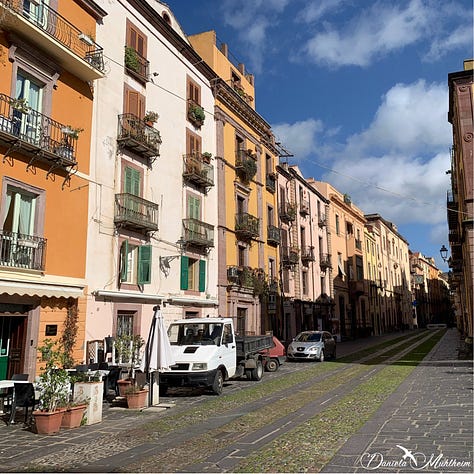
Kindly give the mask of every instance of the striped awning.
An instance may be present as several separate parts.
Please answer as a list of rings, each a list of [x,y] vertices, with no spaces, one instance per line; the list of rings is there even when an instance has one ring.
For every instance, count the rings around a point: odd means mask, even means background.
[[[76,298],[84,296],[83,287],[64,285],[47,284],[11,281],[4,281],[0,280],[0,294],[14,295],[23,296],[67,298]]]

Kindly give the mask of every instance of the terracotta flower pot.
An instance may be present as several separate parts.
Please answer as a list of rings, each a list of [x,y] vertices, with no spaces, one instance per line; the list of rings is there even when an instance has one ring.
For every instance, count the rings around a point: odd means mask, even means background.
[[[71,407],[67,409],[64,413],[62,420],[61,427],[64,428],[78,428],[81,424],[85,409],[88,407],[85,403],[84,405],[80,405]]]
[[[58,410],[53,412],[49,412],[37,411],[33,412],[34,418],[35,418],[36,430],[38,434],[43,434],[48,435],[56,433],[60,431],[62,420],[64,414],[64,410]]]
[[[140,391],[132,393],[128,393],[126,396],[127,400],[128,408],[133,409],[138,409],[146,407],[146,404],[148,392],[147,390],[140,390]]]
[[[117,383],[119,390],[119,394],[121,397],[125,397],[126,395],[126,393],[131,386],[133,381],[125,379],[120,379],[122,380],[118,380]]]

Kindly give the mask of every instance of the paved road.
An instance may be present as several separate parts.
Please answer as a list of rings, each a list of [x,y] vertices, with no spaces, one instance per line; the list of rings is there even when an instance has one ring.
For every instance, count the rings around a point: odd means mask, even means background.
[[[422,456],[443,453],[442,461],[472,462],[472,363],[457,361],[458,334],[456,330],[449,330],[422,365],[413,372],[361,430],[352,436],[325,468],[326,472],[368,472],[382,456],[384,461],[400,462],[403,453],[397,444],[419,454],[415,458],[422,466]],[[28,465],[47,471],[62,470],[67,471],[74,461],[84,467],[70,470],[94,472],[112,472],[161,451],[169,450],[195,437],[205,436],[207,432],[242,416],[242,408],[228,411],[225,415],[174,432],[169,436],[156,436],[156,441],[134,438],[133,433],[139,433],[144,423],[166,417],[176,415],[213,397],[195,391],[184,396],[165,397],[162,401],[173,403],[173,408],[160,412],[152,410],[137,412],[110,409],[105,403],[103,423],[69,431],[62,430],[58,435],[48,437],[37,435],[23,429],[21,424],[8,427],[0,425],[0,471],[20,472]],[[235,441],[229,451],[218,451],[200,464],[187,463],[186,470],[193,472],[215,472],[232,471],[238,460],[231,455],[238,442],[250,452],[264,442],[270,427]],[[338,344],[338,357],[400,335],[396,334]],[[265,375],[265,380],[280,377],[303,368],[307,364],[285,364],[278,373]],[[320,407],[320,402],[314,401],[301,408],[298,417],[313,415]],[[249,386],[249,382],[242,381],[229,383],[225,393],[237,392]],[[372,454],[381,453],[378,458],[372,457],[371,465],[360,465],[360,457],[365,453]],[[263,409],[258,400],[245,407],[246,411]],[[296,422],[295,415],[288,415],[288,420],[279,419],[278,426]],[[391,470],[402,472],[415,472],[403,466]],[[471,472],[472,467],[453,470]],[[390,470],[386,465],[378,471],[385,472]],[[448,472],[448,469],[433,469],[439,472]]]

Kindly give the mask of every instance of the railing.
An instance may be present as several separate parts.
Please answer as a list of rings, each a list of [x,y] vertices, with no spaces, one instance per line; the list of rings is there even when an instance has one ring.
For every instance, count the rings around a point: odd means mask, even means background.
[[[299,208],[300,214],[304,216],[309,215],[310,210],[309,201],[307,200],[301,200],[300,203],[300,210]]]
[[[331,258],[330,254],[325,253],[321,253],[319,259],[320,263],[320,267],[322,271],[326,271],[328,268],[332,268],[331,262]]]
[[[158,230],[158,204],[146,200],[138,196],[128,193],[115,194],[115,212],[114,223],[128,227],[141,229],[148,231],[154,231]]]
[[[25,20],[41,30],[49,36],[53,38],[78,56],[86,61],[95,69],[104,73],[103,50],[92,38],[83,33],[66,19],[44,2],[24,2],[23,0],[0,0],[0,4],[5,8],[18,14]],[[38,5],[33,5],[34,3],[38,3]]]
[[[249,181],[255,176],[257,172],[257,168],[256,155],[254,155],[248,150],[242,149],[238,149],[236,153],[235,169],[241,179],[245,181]]]
[[[236,214],[235,219],[235,232],[239,238],[248,239],[255,238],[259,236],[259,219],[256,217],[247,213],[242,213],[240,214]]]
[[[149,62],[146,58],[142,56],[132,47],[126,45],[124,55],[124,63],[126,71],[131,74],[139,80],[143,82],[148,82],[149,78]]]
[[[45,271],[46,244],[47,240],[41,237],[0,230],[0,265],[3,266],[28,269],[32,270]]]
[[[62,159],[64,166],[73,165],[76,161],[76,155],[77,139],[66,126],[32,109],[19,100],[0,93],[0,132],[7,134],[46,152],[58,158]]]
[[[184,234],[184,241],[188,244],[206,247],[214,247],[214,227],[211,225],[196,219],[188,218],[183,220]]]
[[[160,146],[162,142],[160,132],[152,126],[146,125],[144,121],[135,115],[130,113],[118,115],[118,133],[117,140],[125,146],[148,158],[160,155],[159,154]]]
[[[306,246],[301,249],[301,259],[303,263],[305,263],[316,260],[315,259],[314,252],[314,247],[312,246]]]
[[[292,203],[284,203],[280,204],[279,212],[280,218],[282,221],[287,223],[295,220],[296,216],[296,205]]]
[[[201,155],[198,153],[189,154],[183,155],[184,165],[183,177],[189,181],[205,187],[210,186],[214,186],[214,175],[213,166],[207,163],[203,162]]]
[[[327,219],[325,214],[321,214],[319,217],[318,222],[319,227],[323,227],[327,225]]]
[[[266,176],[266,189],[271,192],[274,193],[276,190],[276,183],[277,179],[275,173],[268,173]]]
[[[268,243],[275,245],[279,245],[281,240],[280,228],[277,227],[273,225],[268,225],[267,230],[267,239]]]
[[[299,249],[296,247],[290,247],[286,246],[281,248],[281,254],[282,264],[285,266],[292,266],[298,263],[299,261]]]

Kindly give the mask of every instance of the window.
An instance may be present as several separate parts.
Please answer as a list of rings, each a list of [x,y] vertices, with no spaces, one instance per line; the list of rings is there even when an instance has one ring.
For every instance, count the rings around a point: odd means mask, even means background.
[[[308,272],[306,271],[302,271],[302,289],[303,295],[307,295],[308,293]]]
[[[195,82],[189,78],[188,77],[187,91],[188,89],[187,95],[188,93],[188,99],[198,105],[202,104],[201,103],[201,89],[199,85]]]
[[[243,245],[238,245],[237,257],[238,261],[237,262],[238,266],[243,267],[241,266],[246,266],[247,258],[246,259],[247,254],[247,250],[245,246]]]
[[[125,193],[131,194],[135,196],[141,196],[141,172],[137,169],[126,166],[124,172],[124,176],[123,189]]]
[[[282,273],[283,283],[283,291],[286,293],[290,292],[289,291],[289,282],[290,274],[288,269],[286,268],[284,268]]]
[[[305,229],[304,227],[300,227],[300,239],[301,247],[302,251],[304,251],[306,246],[306,236]]]
[[[243,150],[244,148],[244,141],[240,136],[236,135],[235,138],[235,146],[236,154],[239,150]]]
[[[147,38],[136,26],[131,23],[127,21],[126,45],[134,49],[138,54],[144,58],[146,58],[147,52]]]
[[[276,275],[276,266],[275,261],[273,258],[269,258],[268,263],[268,275],[270,279],[274,279]]]
[[[356,279],[358,280],[362,280],[364,279],[363,266],[363,260],[361,256],[356,256]]]
[[[272,158],[270,155],[266,154],[265,157],[266,175],[267,175],[273,172],[272,162]]]
[[[274,210],[272,206],[267,206],[267,215],[268,225],[274,225]]]
[[[136,117],[143,118],[145,114],[145,96],[144,96],[135,90],[131,88],[126,85],[124,91],[124,113],[134,114]]]
[[[189,129],[186,132],[186,154],[190,155],[191,154],[198,154],[198,156],[201,152],[201,137],[196,134],[192,133]]]
[[[339,217],[336,213],[335,219],[336,235],[340,235],[340,228]]]
[[[353,227],[352,223],[346,222],[346,232],[348,236],[352,236],[353,234]]]
[[[344,270],[342,257],[342,253],[338,252],[338,276],[342,278],[345,274]]]
[[[181,277],[180,284],[181,290],[188,290],[204,292],[206,287],[206,263],[204,260],[200,260],[185,256],[181,256]]]
[[[116,333],[117,337],[128,336],[133,336],[134,317],[135,313],[134,311],[117,311],[117,328]]]
[[[146,284],[151,282],[151,259],[152,247],[148,245],[144,245],[142,246],[130,244],[128,240],[123,240],[121,247],[121,258],[120,281],[124,283],[141,285]]]

